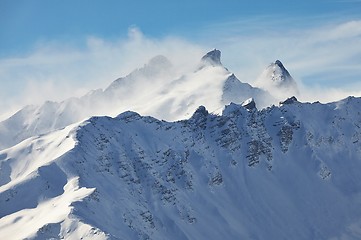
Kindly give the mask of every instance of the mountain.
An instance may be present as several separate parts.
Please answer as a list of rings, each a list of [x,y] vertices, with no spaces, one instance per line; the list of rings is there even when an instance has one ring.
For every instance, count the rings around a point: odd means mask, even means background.
[[[169,122],[127,111],[115,117],[94,117],[47,134],[30,138],[10,148],[0,151],[0,235],[6,239],[231,239],[360,239],[361,215],[361,176],[358,172],[361,168],[360,154],[361,144],[361,98],[350,97],[341,101],[327,104],[315,103],[302,103],[293,97],[276,106],[258,109],[256,100],[249,99],[242,104],[228,104],[220,115],[211,113],[203,106],[199,107],[189,119],[173,122]]]
[[[221,60],[221,51],[216,49],[213,49],[215,50],[208,52],[204,57],[203,55],[202,59],[201,59],[203,63],[208,64],[215,66],[219,66],[222,65]]]
[[[198,65],[188,72],[181,72],[164,56],[156,56],[142,67],[114,81],[105,89],[94,90],[79,98],[71,98],[61,102],[46,102],[40,106],[27,106],[0,124],[0,239],[259,239],[361,239],[361,178],[359,172],[361,168],[361,98],[350,97],[334,103],[301,103],[294,95],[298,94],[297,84],[283,64],[278,60],[267,67],[259,79],[259,89],[241,81],[222,64],[220,51],[215,49],[202,56]]]
[[[288,71],[284,66],[281,61],[277,60],[275,62],[270,64],[264,71],[257,80],[256,84],[263,89],[267,90],[280,100],[282,100],[291,96],[297,96],[299,93],[298,87],[296,81],[292,77]]]
[[[175,66],[164,56],[156,56],[141,68],[135,70],[126,76],[115,80],[104,90],[100,89],[90,92],[81,98],[71,98],[61,102],[47,102],[40,106],[28,106],[22,109],[8,119],[0,122],[0,149],[8,148],[28,138],[63,128],[69,125],[83,120],[92,116],[115,116],[121,112],[132,110],[144,115],[150,115],[157,118],[172,121],[189,118],[199,105],[205,105],[211,112],[220,113],[226,104],[233,102],[240,103],[249,98],[253,97],[261,108],[277,102],[270,94],[263,90],[255,88],[248,84],[240,81],[221,64],[221,52],[215,49],[204,56],[191,72],[177,73]]]

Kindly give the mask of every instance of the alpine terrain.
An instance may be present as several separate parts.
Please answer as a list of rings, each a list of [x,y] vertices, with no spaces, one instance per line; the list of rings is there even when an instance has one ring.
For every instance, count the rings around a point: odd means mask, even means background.
[[[294,95],[298,94],[296,82],[279,60],[271,64],[260,77],[264,83],[257,88],[241,81],[221,64],[221,51],[215,49],[204,56],[191,72],[177,74],[166,57],[158,56],[150,60],[144,67],[116,80],[107,88],[93,91],[80,98],[73,98],[60,102],[47,102],[40,106],[27,106],[0,124],[0,239],[278,239],[361,239],[361,98],[349,97],[340,101],[325,104],[300,102]],[[288,97],[279,102],[279,92]]]

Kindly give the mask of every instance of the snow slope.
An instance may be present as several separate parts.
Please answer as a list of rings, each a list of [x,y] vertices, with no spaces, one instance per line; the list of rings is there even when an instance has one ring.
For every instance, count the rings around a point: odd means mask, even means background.
[[[116,117],[93,117],[86,121],[49,134],[29,139],[11,148],[0,151],[1,186],[0,191],[0,236],[10,236],[14,239],[30,238],[41,239],[57,238],[74,239],[311,239],[361,239],[361,174],[361,99],[351,97],[341,101],[327,104],[313,103],[300,103],[294,98],[284,101],[281,106],[258,110],[253,99],[247,100],[243,105],[231,104],[224,109],[222,115],[209,113],[205,107],[199,107],[190,119],[174,122],[167,122],[128,111]]]
[[[150,115],[160,119],[171,121],[189,118],[199,105],[203,105],[213,112],[221,112],[225,104],[233,103],[239,103],[251,97],[255,99],[260,107],[264,107],[276,102],[270,94],[262,90],[241,82],[221,64],[221,52],[215,49],[204,56],[198,65],[190,72],[178,72],[165,56],[157,56],[152,59],[143,67],[134,71],[125,77],[117,79],[105,90],[97,89],[80,98],[73,98],[60,102],[47,102],[40,106],[27,106],[8,119],[0,122],[0,150],[12,146],[28,138],[53,131],[93,116],[115,116],[121,112],[132,110],[144,115]]]

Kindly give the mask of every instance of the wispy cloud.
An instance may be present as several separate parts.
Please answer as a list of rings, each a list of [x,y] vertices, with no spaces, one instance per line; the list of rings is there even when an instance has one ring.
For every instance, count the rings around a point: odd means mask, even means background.
[[[27,104],[36,104],[46,100],[54,100],[58,101],[73,96],[79,96],[91,89],[104,88],[114,80],[145,64],[150,58],[160,54],[167,56],[180,71],[196,65],[201,56],[208,50],[215,48],[222,50],[222,61],[229,70],[236,73],[241,81],[253,83],[268,64],[279,58],[306,92],[303,96],[305,100],[318,100],[331,101],[350,95],[361,95],[361,20],[337,21],[325,24],[321,21],[313,19],[309,24],[305,18],[303,23],[291,20],[272,19],[265,17],[217,24],[202,30],[198,36],[191,40],[187,40],[173,36],[169,36],[156,39],[145,36],[136,28],[130,28],[128,37],[115,40],[110,40],[94,37],[88,37],[82,45],[74,45],[64,42],[40,42],[33,51],[23,56],[0,59],[0,119],[21,106]]]
[[[69,97],[81,95],[92,89],[105,88],[114,80],[128,74],[133,70],[142,66],[151,58],[160,54],[167,56],[181,70],[195,65],[205,51],[202,47],[179,38],[170,36],[159,39],[153,39],[145,36],[136,28],[129,28],[128,37],[109,41],[95,37],[88,37],[82,45],[70,45],[65,42],[42,42],[30,53],[23,56],[0,59],[0,110],[0,119],[12,113],[21,106],[28,104],[38,104],[46,100],[59,101]]]
[[[270,19],[266,17],[259,19],[249,19],[248,21],[232,22],[215,26],[207,30],[207,36],[220,36],[213,39],[216,45],[222,49],[224,63],[244,81],[253,83],[262,71],[269,63],[278,59],[282,61],[297,81],[307,89],[322,88],[324,94],[313,97],[307,93],[307,99],[321,98],[327,94],[334,95],[334,99],[357,93],[357,86],[360,91],[361,73],[361,20],[337,21],[330,23],[320,23],[315,26],[299,23],[298,27],[288,27],[287,22],[292,26],[298,26],[291,20]],[[335,92],[341,93],[336,96]],[[349,89],[354,90],[349,93]],[[330,100],[331,96],[326,98]]]

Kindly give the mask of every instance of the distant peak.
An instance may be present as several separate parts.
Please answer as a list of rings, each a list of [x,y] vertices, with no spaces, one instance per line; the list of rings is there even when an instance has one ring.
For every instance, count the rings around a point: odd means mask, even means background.
[[[158,55],[150,59],[147,65],[149,67],[161,67],[163,68],[170,67],[172,66],[171,62],[164,56],[162,55]]]
[[[284,68],[284,67],[281,61],[280,60],[276,60],[274,64],[280,67],[280,68]]]
[[[277,68],[281,70],[282,74],[287,75],[289,75],[289,73],[286,68],[285,68],[283,64],[280,60],[276,60],[275,62],[270,64],[268,67],[268,69],[273,69],[274,72]]]
[[[257,81],[259,86],[267,90],[272,94],[273,94],[282,100],[293,95],[298,95],[299,93],[296,81],[292,77],[288,71],[280,60],[275,60],[277,61],[273,62],[266,68]]]
[[[213,65],[222,65],[221,60],[221,51],[216,49],[215,49],[211,51],[207,53],[207,54],[202,57],[202,61],[207,62]]]

